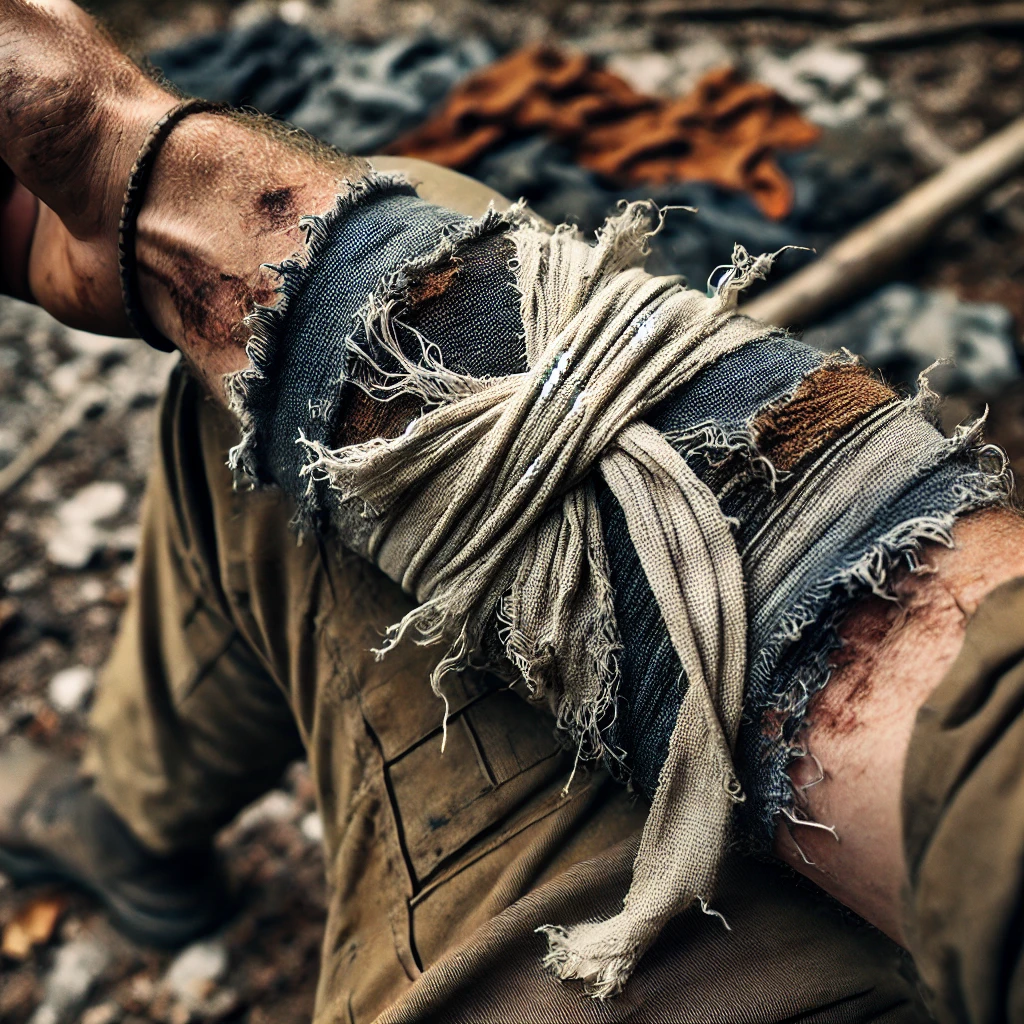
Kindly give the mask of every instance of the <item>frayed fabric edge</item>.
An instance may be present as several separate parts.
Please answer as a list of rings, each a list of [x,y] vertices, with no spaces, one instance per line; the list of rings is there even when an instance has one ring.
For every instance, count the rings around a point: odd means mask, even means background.
[[[265,267],[279,276],[280,282],[275,291],[279,301],[272,305],[259,305],[242,321],[251,332],[246,347],[248,366],[224,376],[223,381],[229,409],[238,419],[241,429],[241,439],[228,453],[228,466],[236,475],[243,474],[254,485],[270,483],[260,468],[256,447],[256,427],[252,410],[264,404],[271,387],[270,380],[277,355],[277,341],[292,302],[305,286],[310,271],[328,243],[333,227],[359,205],[379,197],[402,194],[415,195],[415,189],[403,174],[373,172],[348,184],[348,188],[337,196],[334,207],[324,215],[312,215],[301,218],[298,225],[305,231],[305,247],[298,256]]]
[[[964,515],[987,508],[1008,507],[1012,503],[1013,475],[1003,450],[982,440],[985,416],[957,428],[941,455],[920,470],[923,475],[958,457],[974,464],[954,490],[955,506],[940,512],[931,512],[906,520],[879,537],[856,561],[831,575],[814,588],[774,634],[772,647],[797,643],[808,629],[817,627],[822,633],[821,647],[803,668],[794,686],[778,695],[778,701],[758,710],[785,712],[777,764],[778,788],[770,791],[775,806],[768,807],[763,830],[748,829],[754,850],[767,850],[774,838],[774,822],[782,815],[795,824],[829,828],[811,820],[794,821],[792,815],[800,810],[801,792],[788,775],[789,764],[810,753],[803,735],[811,702],[831,681],[831,658],[840,645],[838,629],[854,600],[869,595],[895,601],[896,572],[901,566],[913,572],[920,568],[919,556],[927,543],[939,544],[947,548],[954,547],[953,528]],[[921,374],[918,393],[905,401],[931,420],[936,414],[938,399]],[[845,599],[822,618],[822,608],[839,596]],[[745,725],[755,724],[745,714]]]

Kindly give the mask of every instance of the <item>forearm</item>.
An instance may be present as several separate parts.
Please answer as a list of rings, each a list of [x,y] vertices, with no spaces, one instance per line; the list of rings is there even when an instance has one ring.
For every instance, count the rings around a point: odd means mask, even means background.
[[[214,396],[223,399],[222,376],[247,365],[245,347],[250,333],[243,320],[258,305],[274,305],[280,277],[269,266],[302,254],[305,236],[299,219],[328,212],[348,183],[363,175],[366,165],[251,117],[207,114],[186,118],[163,143],[138,221],[137,253],[142,302],[157,328],[175,343]]]
[[[835,829],[835,835],[815,827],[782,821],[777,834],[776,854],[898,942],[905,944],[902,908],[907,879],[902,830],[902,794],[904,765],[916,715],[960,651],[966,625],[984,597],[1002,582],[1024,574],[1024,522],[1014,511],[996,510],[972,514],[955,527],[956,548],[929,547],[923,572],[907,575],[898,586],[898,601],[864,600],[853,609],[841,631],[845,645],[836,655],[831,680],[812,703],[803,738],[809,756],[794,761],[791,776],[803,795],[803,812],[809,820]]]

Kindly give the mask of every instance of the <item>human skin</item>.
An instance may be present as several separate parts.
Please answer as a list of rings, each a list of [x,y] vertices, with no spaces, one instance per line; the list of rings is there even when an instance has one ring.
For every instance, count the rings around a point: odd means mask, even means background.
[[[954,548],[931,547],[923,554],[924,571],[903,575],[894,601],[869,600],[856,603],[841,629],[845,644],[836,657],[831,683],[813,703],[803,739],[809,754],[795,763],[792,775],[803,794],[801,816],[821,827],[783,822],[778,831],[775,853],[901,943],[901,897],[906,877],[901,830],[901,789],[903,765],[915,715],[960,649],[966,621],[985,594],[1005,580],[1024,573],[1024,524],[1010,511],[992,511],[967,517],[956,527]],[[0,289],[37,302],[67,324],[103,334],[131,333],[121,303],[116,254],[118,215],[129,170],[150,126],[179,100],[146,77],[68,0],[49,0],[43,5],[0,0],[0,156],[7,170],[0,217]],[[339,192],[366,171],[363,164],[255,123],[205,113],[186,118],[163,144],[138,222],[137,254],[143,304],[156,326],[177,346],[216,399],[225,400],[221,375],[246,366],[244,317],[256,304],[272,301],[275,275],[264,267],[302,251],[301,215],[327,213]]]

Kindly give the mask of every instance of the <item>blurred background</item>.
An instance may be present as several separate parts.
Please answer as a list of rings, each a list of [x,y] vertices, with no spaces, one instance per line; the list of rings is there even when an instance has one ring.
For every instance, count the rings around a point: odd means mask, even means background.
[[[591,232],[622,198],[654,198],[661,204],[698,207],[698,213],[673,212],[653,245],[652,268],[684,274],[695,288],[714,287],[736,241],[757,253],[796,245],[821,251],[1024,111],[1024,4],[842,0],[672,0],[573,2],[562,0],[375,0],[207,2],[100,0],[91,6],[127,48],[190,93],[246,104],[292,121],[351,153],[409,153],[462,169],[555,221],[570,220]],[[155,407],[174,356],[163,356],[134,341],[102,338],[63,328],[34,308],[0,298],[0,736],[16,732],[71,754],[81,750],[93,689],[130,589],[140,499],[151,454]],[[0,875],[0,1021],[15,1024],[224,1021],[289,1024],[310,1019],[324,917],[320,828],[305,767],[297,763],[273,792],[242,814],[220,838],[233,877],[243,891],[243,911],[222,933],[175,956],[135,949],[110,929],[87,897],[49,889],[14,890]],[[869,291],[803,325],[806,341],[861,353],[892,382],[908,386],[936,359],[954,360],[931,377],[947,397],[943,421],[949,428],[989,407],[989,437],[1006,446],[1017,469],[1024,465],[1024,396],[1020,345],[1024,314],[1024,175],[1000,185],[941,225],[923,251]],[[768,288],[814,257],[807,251],[782,256]]]

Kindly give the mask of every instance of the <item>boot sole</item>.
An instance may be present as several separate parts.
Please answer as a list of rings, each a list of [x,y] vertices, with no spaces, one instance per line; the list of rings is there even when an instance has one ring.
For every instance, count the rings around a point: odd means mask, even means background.
[[[115,927],[132,942],[169,950],[180,948],[216,930],[234,911],[233,906],[225,906],[214,916],[183,918],[176,919],[146,912],[41,854],[26,852],[19,853],[0,847],[0,870],[16,884],[25,885],[55,882],[68,883],[86,892],[100,902],[107,910]]]

